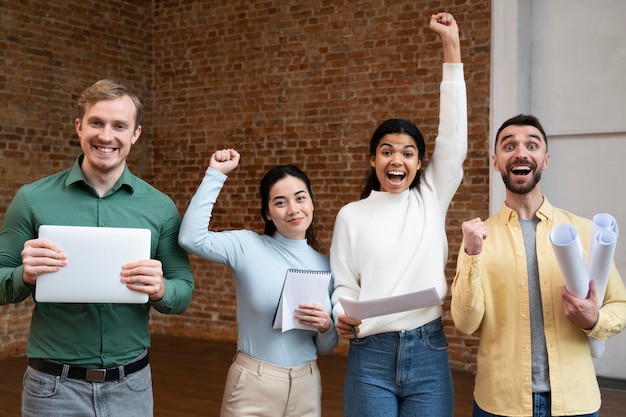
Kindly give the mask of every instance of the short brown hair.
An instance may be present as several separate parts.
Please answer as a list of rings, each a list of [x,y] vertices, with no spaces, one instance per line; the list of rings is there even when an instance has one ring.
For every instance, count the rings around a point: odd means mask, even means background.
[[[143,107],[138,97],[134,94],[124,85],[112,79],[101,79],[83,91],[76,102],[78,113],[77,118],[81,120],[84,116],[87,105],[92,105],[100,101],[115,99],[127,95],[132,101],[135,106],[136,111],[135,126],[135,130],[139,127],[143,113]]]
[[[546,134],[540,122],[537,117],[531,115],[523,114],[519,114],[509,119],[502,124],[498,130],[495,138],[494,147],[494,152],[497,148],[497,144],[498,138],[503,129],[509,126],[530,126],[534,127],[538,129],[542,135],[546,144],[546,150],[548,142]]]

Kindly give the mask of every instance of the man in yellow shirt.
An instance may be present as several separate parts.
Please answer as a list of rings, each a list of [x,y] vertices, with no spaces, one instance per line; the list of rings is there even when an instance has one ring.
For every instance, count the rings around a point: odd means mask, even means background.
[[[466,335],[480,330],[480,339],[474,395],[474,417],[493,416],[528,417],[551,416],[597,416],[601,401],[587,337],[606,339],[620,332],[626,324],[626,290],[617,269],[612,264],[602,308],[598,308],[595,285],[591,280],[587,299],[578,298],[567,292],[549,237],[550,231],[559,224],[571,224],[577,228],[582,242],[588,242],[593,222],[551,205],[542,193],[540,186],[541,173],[548,167],[549,157],[547,139],[539,120],[531,115],[518,115],[504,122],[496,134],[494,169],[501,174],[506,187],[506,199],[501,210],[485,221],[477,218],[462,223],[463,240],[457,262],[457,271],[452,287],[451,311],[455,327]]]

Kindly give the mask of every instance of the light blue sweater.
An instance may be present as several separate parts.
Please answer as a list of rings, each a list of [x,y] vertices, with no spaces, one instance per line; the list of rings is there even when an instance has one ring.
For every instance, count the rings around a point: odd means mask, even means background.
[[[213,207],[227,177],[216,170],[208,168],[202,182],[190,203],[182,223],[179,236],[179,244],[191,253],[214,262],[226,265],[232,269],[236,284],[237,302],[238,350],[258,360],[286,367],[295,367],[316,359],[318,353],[324,354],[332,351],[338,342],[334,321],[329,330],[323,333],[306,330],[290,330],[285,332],[272,328],[272,322],[281,291],[287,268],[330,271],[328,258],[311,248],[305,240],[290,240],[277,233],[273,236],[261,235],[249,230],[215,232],[207,231]],[[330,294],[325,304],[331,312]],[[329,294],[333,287],[331,282]]]

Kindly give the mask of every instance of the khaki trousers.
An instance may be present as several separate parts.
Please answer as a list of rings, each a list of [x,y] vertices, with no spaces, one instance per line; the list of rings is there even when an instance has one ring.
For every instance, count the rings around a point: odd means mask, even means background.
[[[225,417],[258,416],[277,417],[321,417],[321,379],[319,370],[315,361],[293,368],[287,368],[260,361],[242,353],[238,352],[228,372],[220,416]]]

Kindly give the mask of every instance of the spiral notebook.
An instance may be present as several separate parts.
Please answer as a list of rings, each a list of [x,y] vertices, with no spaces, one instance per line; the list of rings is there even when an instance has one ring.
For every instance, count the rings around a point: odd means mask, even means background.
[[[273,326],[274,329],[282,329],[283,332],[293,329],[316,330],[313,327],[301,324],[294,316],[295,309],[302,303],[315,303],[324,305],[329,295],[329,288],[331,272],[327,271],[288,269],[285,278],[278,304],[274,315]]]
[[[142,304],[148,302],[148,294],[128,289],[120,280],[122,265],[126,263],[150,258],[151,233],[149,229],[129,228],[95,227],[48,225],[42,225],[39,229],[39,237],[47,239],[59,246],[68,255],[68,264],[57,272],[41,274],[37,279],[35,298],[38,302],[93,303],[125,303]]]

